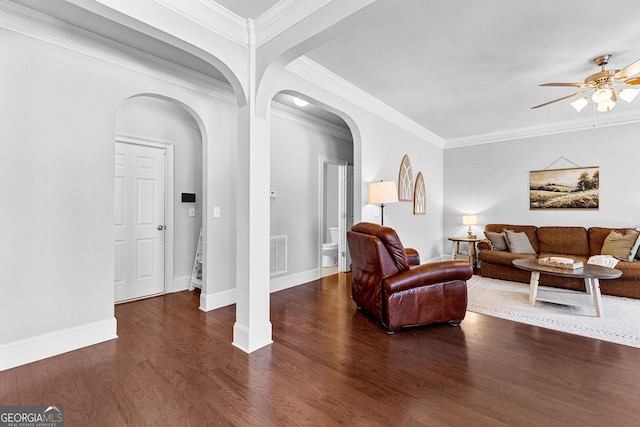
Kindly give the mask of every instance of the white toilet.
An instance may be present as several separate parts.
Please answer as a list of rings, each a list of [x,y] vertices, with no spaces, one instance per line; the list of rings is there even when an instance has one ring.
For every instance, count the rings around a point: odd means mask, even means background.
[[[332,267],[337,265],[338,257],[338,227],[329,227],[331,243],[323,243],[322,248],[322,267]]]

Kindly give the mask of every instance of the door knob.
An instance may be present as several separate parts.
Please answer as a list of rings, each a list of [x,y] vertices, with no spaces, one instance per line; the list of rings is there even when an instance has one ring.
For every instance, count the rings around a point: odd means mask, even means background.
[[[158,224],[157,229],[161,231],[165,229],[166,227],[163,225],[159,225]]]

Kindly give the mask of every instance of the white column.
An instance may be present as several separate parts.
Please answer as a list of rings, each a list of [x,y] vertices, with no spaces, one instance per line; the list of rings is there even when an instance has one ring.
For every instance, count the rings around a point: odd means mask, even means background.
[[[233,345],[249,353],[272,343],[272,327],[270,319],[269,237],[270,233],[270,205],[269,201],[270,179],[270,124],[268,116],[260,117],[256,113],[256,103],[255,48],[250,48],[249,57],[250,66],[248,103],[239,109],[238,115],[237,156],[237,220],[236,277],[237,281],[236,296],[236,320],[233,333]],[[271,98],[265,97],[262,102],[269,103]],[[269,112],[268,105],[260,111]]]

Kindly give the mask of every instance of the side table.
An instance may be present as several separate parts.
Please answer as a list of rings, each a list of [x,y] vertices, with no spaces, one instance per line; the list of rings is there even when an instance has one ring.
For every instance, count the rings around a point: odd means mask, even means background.
[[[473,267],[474,273],[476,270],[476,251],[475,244],[483,239],[478,238],[460,237],[448,237],[448,241],[449,240],[453,242],[452,249],[452,259],[454,260],[460,257],[460,242],[468,242],[468,256],[464,256]]]

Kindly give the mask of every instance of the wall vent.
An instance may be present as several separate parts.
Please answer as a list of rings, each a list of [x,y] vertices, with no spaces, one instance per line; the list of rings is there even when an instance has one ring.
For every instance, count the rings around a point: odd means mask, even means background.
[[[273,275],[285,273],[287,272],[287,235],[279,235],[275,236],[271,236],[270,241],[270,274]]]

